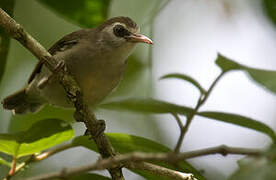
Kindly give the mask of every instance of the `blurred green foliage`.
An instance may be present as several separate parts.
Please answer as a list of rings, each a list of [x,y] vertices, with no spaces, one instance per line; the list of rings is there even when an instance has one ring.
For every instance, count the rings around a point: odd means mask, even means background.
[[[263,154],[263,156],[257,157],[250,157],[242,159],[238,161],[239,167],[239,169],[227,180],[272,180],[276,179],[276,170],[275,172],[276,166],[276,158],[275,153],[276,155],[276,149],[275,144],[269,148],[266,153]]]
[[[98,25],[104,21],[107,17],[109,4],[110,4],[110,0],[77,0],[79,1],[73,0],[66,0],[66,5],[64,1],[54,0],[37,0],[40,2],[46,5],[60,15],[64,16],[67,19],[72,22],[81,26],[90,28]]]
[[[10,38],[4,30],[3,28],[0,28],[0,65],[1,63],[0,70],[0,84],[1,82],[2,76],[3,76],[6,64],[8,53],[9,52]],[[0,7],[4,10],[12,17],[13,15],[14,4],[14,0],[1,0],[0,3]]]
[[[11,163],[0,157],[0,165],[4,165],[8,167],[11,167]]]
[[[267,15],[271,21],[275,24],[276,24],[276,1],[274,0],[263,0],[263,3],[264,9]]]

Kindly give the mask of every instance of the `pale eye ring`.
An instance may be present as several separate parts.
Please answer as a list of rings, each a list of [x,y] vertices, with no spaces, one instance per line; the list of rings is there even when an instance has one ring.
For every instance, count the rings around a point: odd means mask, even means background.
[[[130,34],[130,32],[121,25],[116,25],[113,29],[113,34],[114,32],[115,36],[119,37],[123,37],[131,35]]]

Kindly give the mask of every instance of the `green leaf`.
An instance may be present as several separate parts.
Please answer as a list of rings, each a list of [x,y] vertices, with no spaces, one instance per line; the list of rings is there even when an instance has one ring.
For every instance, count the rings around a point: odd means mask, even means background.
[[[264,9],[267,15],[274,24],[276,24],[276,1],[274,0],[265,0],[263,1]]]
[[[191,114],[193,110],[189,107],[181,106],[165,102],[152,99],[128,99],[126,100],[116,101],[101,105],[102,108],[116,110],[128,110],[136,112],[153,113],[175,113],[185,115]],[[229,123],[237,125],[255,130],[264,133],[270,137],[276,142],[276,136],[274,131],[268,126],[263,123],[247,117],[239,115],[221,112],[198,112],[197,115]]]
[[[215,62],[222,70],[223,71],[225,72],[231,70],[237,70],[241,68],[240,64],[237,63],[231,60],[220,54],[218,54],[218,56]]]
[[[172,152],[172,150],[167,147],[163,145],[148,139],[141,137],[126,134],[114,133],[106,133],[112,145],[116,150],[118,152],[122,154],[127,153],[138,151],[141,152],[147,152],[151,153],[158,152],[164,152],[162,153]],[[94,142],[89,139],[89,137],[83,136],[79,136],[74,139],[72,143],[75,146],[83,146],[93,151],[99,152]],[[199,179],[203,180],[206,179],[202,176],[201,176],[199,172],[188,163],[184,161],[180,163],[180,165],[181,169],[185,171],[182,172],[187,172],[192,173]],[[134,171],[137,173],[148,179],[160,179],[160,177],[157,177],[151,174],[144,171]],[[165,163],[156,163],[156,164],[167,167],[173,169],[175,168]],[[167,178],[162,178],[165,179],[169,179]]]
[[[105,20],[107,16],[110,0],[66,0],[66,2],[57,0],[40,0],[38,1],[45,5],[59,14],[64,16],[65,17],[69,20],[79,25],[84,26],[89,28],[97,26]]]
[[[206,92],[202,87],[196,80],[189,76],[188,75],[176,73],[171,73],[173,74],[168,74],[161,77],[160,79],[164,79],[173,78],[184,80],[189,82],[197,88],[198,88],[198,89],[202,95],[203,94]]]
[[[271,92],[276,93],[276,80],[275,82],[276,76],[276,71],[264,70],[251,68],[245,67],[245,69],[244,70],[248,72],[250,76],[255,82],[259,83],[263,87]]]
[[[269,136],[275,143],[276,141],[276,137],[275,133],[270,127],[263,123],[259,121],[243,116],[234,114],[218,112],[204,111],[206,112],[202,112],[198,113],[198,115],[209,118],[237,125],[251,129],[252,129],[265,134]]]
[[[242,65],[231,60],[219,54],[217,60],[216,59],[216,63],[222,70],[222,71],[226,72],[230,70],[241,70],[246,72],[250,76],[252,80],[256,82],[263,87],[268,90],[274,93],[276,93],[276,80],[275,82],[276,76],[276,71],[266,70],[248,67],[249,66]]]
[[[177,105],[163,101],[153,99],[149,98],[148,99],[142,98],[130,98],[128,99],[116,101],[111,102],[100,105],[101,108],[113,110],[127,110],[136,112],[151,113],[176,113],[184,115],[186,115],[192,112],[192,109],[188,107],[184,106]]]
[[[101,175],[90,173],[84,173],[86,174],[76,175],[78,176],[69,177],[68,180],[110,180],[112,179]]]
[[[19,132],[11,134],[0,134],[0,151],[5,153],[16,157],[20,157],[33,154],[38,153],[44,150],[71,139],[74,135],[72,128],[69,124],[61,120],[57,119],[47,119],[38,122],[34,124],[26,131]]]
[[[10,167],[11,167],[11,163],[9,162],[8,162],[2,158],[0,156],[0,165],[4,165]]]

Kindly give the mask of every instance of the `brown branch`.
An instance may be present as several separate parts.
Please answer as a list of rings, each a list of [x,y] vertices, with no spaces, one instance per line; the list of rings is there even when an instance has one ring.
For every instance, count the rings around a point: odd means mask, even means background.
[[[189,176],[192,177],[192,174],[184,174],[181,172],[176,171],[162,167],[150,163],[142,162],[136,162],[138,163],[132,162],[127,162],[124,167],[131,169],[136,169],[141,170],[148,171],[154,174],[170,177],[174,179],[188,179],[185,177]],[[23,168],[27,165],[33,162],[36,162],[41,161],[54,155],[65,150],[75,147],[74,145],[70,144],[66,144],[56,148],[40,154],[32,156],[25,161],[18,165],[16,169],[14,174],[11,176],[13,176],[16,174]],[[7,180],[7,179],[8,178],[4,179]],[[11,177],[10,175],[9,178]]]
[[[165,175],[170,177],[180,175],[182,175],[182,179],[185,174],[192,180],[192,174],[178,173],[174,172],[174,174],[170,173],[167,168],[166,170],[158,168],[158,166],[147,163],[148,164],[139,164],[139,162],[148,161],[160,161],[170,163],[176,163],[185,160],[185,159],[197,157],[214,154],[220,154],[224,156],[229,155],[227,154],[245,155],[258,156],[262,154],[263,150],[258,149],[254,149],[234,147],[230,147],[223,145],[220,146],[214,147],[198,150],[181,153],[173,153],[175,152],[167,153],[147,153],[137,152],[120,155],[117,155],[113,157],[98,160],[98,162],[89,165],[72,168],[66,168],[59,172],[40,175],[36,177],[25,179],[26,180],[47,180],[55,178],[64,178],[70,176],[79,174],[85,172],[95,170],[102,170],[110,168],[117,165],[123,165],[129,168],[134,169],[141,169],[149,171],[153,173]],[[177,176],[180,178],[181,176]]]
[[[90,111],[88,106],[84,103],[82,94],[81,90],[76,82],[72,76],[70,76],[65,67],[58,71],[56,75],[61,84],[64,88],[71,103],[75,106],[76,110],[77,120],[83,121],[98,147],[99,151],[103,158],[114,156],[115,152],[110,143],[107,137],[104,135],[103,130],[98,131],[104,126],[103,121],[99,121],[95,118],[94,114]],[[31,52],[35,56],[47,66],[50,70],[54,72],[56,68],[60,63],[52,57],[46,50],[43,46],[42,46],[30,35],[25,31],[21,25],[17,23],[6,13],[0,8],[0,24],[13,38],[17,40]],[[109,171],[113,179],[119,180],[124,179],[120,168],[115,167],[115,168],[112,167]]]
[[[193,175],[189,173],[185,173],[173,170],[163,167],[153,164],[145,162],[140,162],[138,163],[132,162],[127,164],[124,166],[130,169],[140,170],[147,171],[151,172],[153,174],[160,175],[164,176],[169,177],[176,180],[197,180]]]

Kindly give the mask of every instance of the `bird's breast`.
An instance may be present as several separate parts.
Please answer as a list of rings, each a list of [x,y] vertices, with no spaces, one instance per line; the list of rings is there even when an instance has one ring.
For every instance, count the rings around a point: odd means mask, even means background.
[[[79,64],[80,66],[77,71],[73,70],[77,80],[83,92],[85,100],[88,104],[93,105],[97,104],[113,90],[119,83],[124,73],[126,67],[125,58],[120,57],[115,55],[111,56],[101,55],[103,56],[94,57],[89,61]]]

